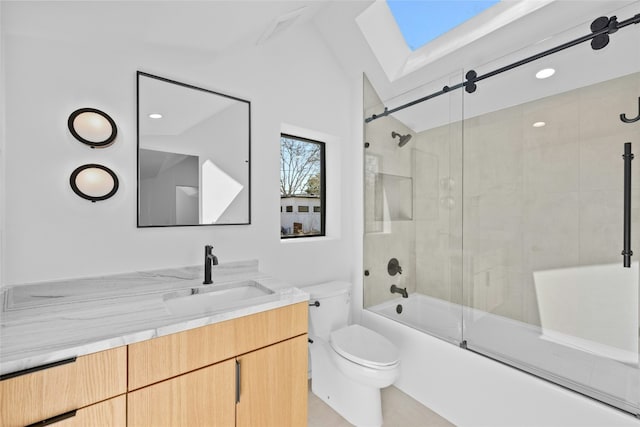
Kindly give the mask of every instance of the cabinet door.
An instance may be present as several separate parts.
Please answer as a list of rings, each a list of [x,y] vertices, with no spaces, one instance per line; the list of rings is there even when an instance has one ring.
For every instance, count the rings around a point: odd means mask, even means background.
[[[238,357],[240,381],[240,388],[239,401],[236,406],[236,419],[238,427],[283,427],[290,426],[294,427],[307,426],[307,348],[307,335],[305,334]]]
[[[178,427],[183,426],[187,427],[210,426],[233,427],[235,422],[235,362],[233,359],[173,378],[135,391],[128,394],[127,427],[136,427],[145,426],[154,427],[167,426]]]

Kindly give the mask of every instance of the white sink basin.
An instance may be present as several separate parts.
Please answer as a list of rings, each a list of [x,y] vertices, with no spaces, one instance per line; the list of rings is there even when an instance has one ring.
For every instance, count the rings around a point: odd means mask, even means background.
[[[216,285],[206,285],[173,292],[164,295],[163,299],[165,305],[171,314],[178,315],[205,314],[220,312],[258,304],[276,299],[277,295],[271,290],[252,280]]]

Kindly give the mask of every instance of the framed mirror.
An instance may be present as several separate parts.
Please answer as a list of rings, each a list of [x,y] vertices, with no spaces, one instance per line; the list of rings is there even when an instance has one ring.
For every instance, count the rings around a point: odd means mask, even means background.
[[[138,227],[154,227],[208,225],[234,225],[250,223],[250,172],[251,114],[249,101],[180,82],[138,71],[137,78],[138,150]]]

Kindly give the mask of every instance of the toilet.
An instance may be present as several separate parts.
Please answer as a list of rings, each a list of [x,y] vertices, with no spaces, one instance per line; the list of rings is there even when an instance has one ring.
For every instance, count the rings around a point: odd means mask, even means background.
[[[312,384],[312,392],[331,407],[349,422],[359,427],[377,427],[383,425],[380,389],[392,385],[399,376],[399,353],[394,344],[380,334],[359,325],[348,325],[351,284],[346,282],[331,282],[302,288],[310,295],[309,318],[309,330]]]

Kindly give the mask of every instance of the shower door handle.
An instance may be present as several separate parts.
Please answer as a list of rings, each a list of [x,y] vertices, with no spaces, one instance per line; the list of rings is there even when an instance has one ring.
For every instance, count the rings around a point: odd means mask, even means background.
[[[633,253],[631,249],[631,163],[635,155],[631,152],[632,146],[631,142],[624,143],[624,152],[623,156],[624,162],[624,207],[623,248],[622,253],[623,259],[623,267],[630,268],[631,264],[631,257]]]

